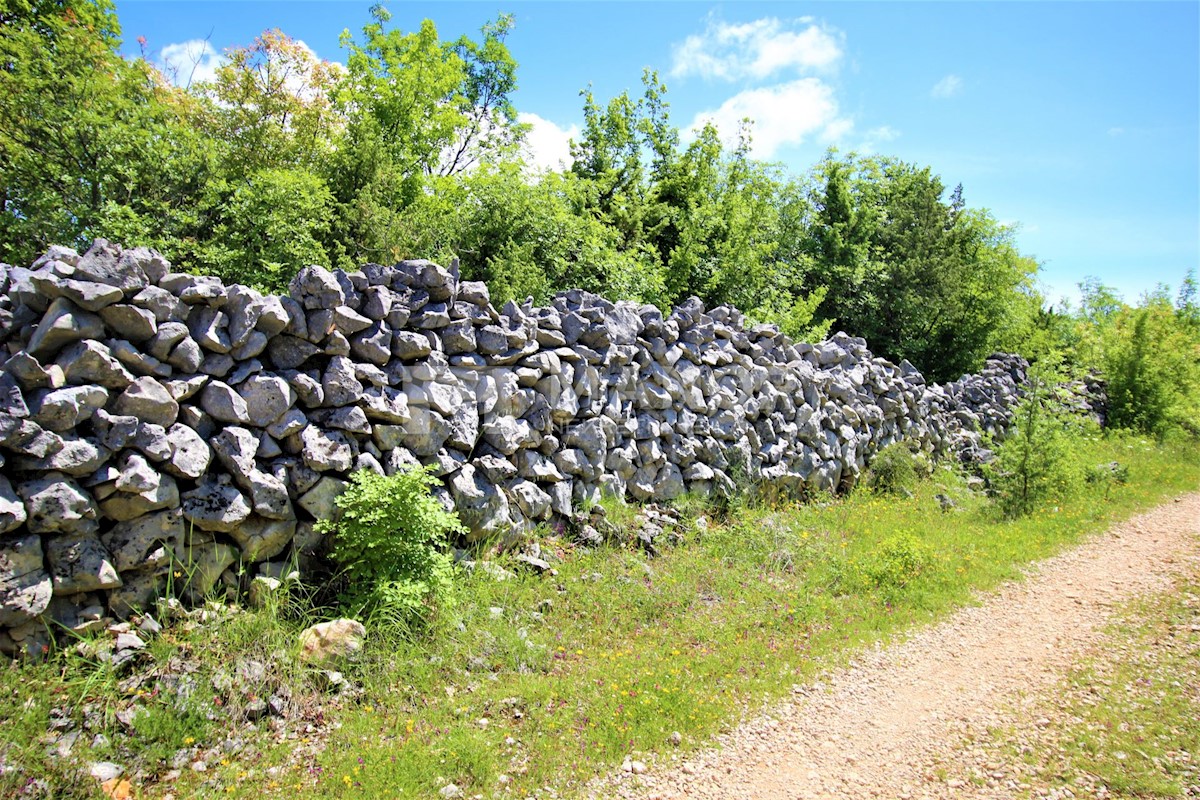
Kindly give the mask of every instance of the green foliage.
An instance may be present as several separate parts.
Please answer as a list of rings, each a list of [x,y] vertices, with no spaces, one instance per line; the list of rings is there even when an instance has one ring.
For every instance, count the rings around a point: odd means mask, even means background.
[[[326,175],[337,205],[335,230],[337,250],[353,265],[430,253],[413,253],[405,219],[408,209],[420,203],[434,178],[458,175],[478,163],[501,159],[511,153],[521,131],[509,95],[515,88],[515,64],[503,42],[513,22],[506,16],[484,27],[482,44],[464,37],[453,43],[440,41],[433,22],[425,19],[419,30],[407,34],[386,27],[390,16],[382,6],[372,8],[373,21],[364,27],[361,43],[344,32],[347,74],[336,91],[336,108],[345,121]]]
[[[1032,341],[1040,300],[1028,283],[1036,264],[1017,253],[1011,233],[984,211],[966,209],[959,190],[945,200],[943,182],[929,170],[886,158],[830,155],[807,176],[796,178],[751,157],[752,125],[731,132],[705,126],[685,145],[671,118],[666,86],[653,71],[644,72],[640,96],[626,91],[606,101],[583,91],[583,121],[567,171],[534,174],[518,150],[526,128],[515,120],[516,65],[505,43],[514,21],[502,15],[473,37],[443,40],[430,20],[407,32],[390,27],[389,12],[377,6],[358,37],[343,33],[346,69],[336,69],[276,29],[229,51],[213,81],[179,89],[143,60],[122,58],[116,15],[110,0],[18,0],[0,33],[0,243],[0,257],[21,265],[53,241],[83,244],[94,236],[161,249],[178,267],[278,291],[298,267],[312,263],[349,269],[411,257],[460,260],[464,277],[489,281],[495,301],[533,297],[538,303],[569,287],[668,307],[694,294],[710,306],[729,303],[799,339],[819,339],[835,328],[864,336],[880,355],[913,360],[932,379],[950,378],[975,368],[996,344]]]
[[[644,270],[636,257],[621,251],[619,234],[592,216],[575,212],[582,188],[578,177],[549,173],[531,180],[517,163],[483,167],[455,181],[455,188],[447,187],[444,197],[451,200],[452,209],[441,210],[442,201],[432,197],[414,207],[423,219],[440,216],[441,228],[430,250],[460,257],[464,278],[487,281],[496,305],[513,298],[519,302],[530,296],[540,304],[565,288],[577,287],[612,297],[654,302],[662,299],[662,283],[657,272]],[[438,221],[431,218],[425,230],[437,230]]]
[[[1107,419],[1109,426],[1164,437],[1178,430],[1195,437],[1200,434],[1200,325],[1194,298],[1194,282],[1190,274],[1185,279],[1174,305],[1165,286],[1143,297],[1137,306],[1127,305],[1114,290],[1091,278],[1080,284],[1084,302],[1073,315],[1055,314],[1054,344],[1078,377],[1095,370],[1107,383],[1108,409]]]
[[[1140,308],[1123,310],[1115,316],[1105,338],[1103,361],[1109,400],[1109,422],[1115,426],[1161,435],[1176,427],[1184,429],[1194,435],[1200,435],[1200,337],[1163,297],[1150,297]]]
[[[110,0],[22,0],[6,8],[0,28],[0,155],[0,257],[27,264],[50,243],[78,244],[103,232],[98,228],[109,201],[124,203],[135,195],[150,203],[170,194],[176,185],[167,172],[180,162],[172,143],[179,128],[168,106],[172,92],[159,84],[156,73],[142,61],[126,61],[116,52],[121,31]]]
[[[998,343],[1017,334],[1012,329],[1026,316],[1032,291],[1029,282],[1038,265],[1017,251],[1012,230],[1000,225],[987,211],[966,209],[959,186],[945,202],[943,182],[929,170],[884,157],[837,156],[833,151],[814,170],[807,204],[791,200],[807,223],[799,225],[800,249],[811,257],[797,262],[798,276],[810,286],[827,288],[817,316],[832,321],[832,328],[865,337],[874,351],[895,361],[907,357],[932,380],[950,380],[977,368]]]
[[[910,533],[899,533],[882,540],[861,565],[862,572],[871,586],[891,592],[902,589],[928,571],[933,565],[935,560],[928,548],[918,537]]]
[[[1030,376],[1025,388],[1026,394],[1015,411],[1013,425],[1003,442],[996,449],[996,460],[987,466],[987,472],[996,501],[1003,514],[1009,517],[1028,515],[1050,501],[1063,499],[1071,494],[1078,485],[1082,476],[1072,449],[1072,437],[1079,434],[1076,422],[1065,417],[1053,394],[1054,373],[1035,369]]]
[[[822,285],[806,297],[798,297],[788,291],[772,287],[766,290],[758,307],[748,313],[751,319],[764,322],[772,322],[778,325],[780,331],[795,341],[818,342],[827,337],[832,321],[828,320],[820,321],[815,320],[816,310],[823,301],[828,289]]]
[[[229,48],[212,84],[196,86],[196,93],[206,101],[202,124],[221,149],[223,174],[232,179],[270,169],[318,169],[331,153],[340,122],[332,103],[339,86],[340,74],[326,62],[317,61],[310,50],[278,30],[268,30],[248,46]]]
[[[284,292],[295,270],[301,266],[313,264],[330,266],[321,241],[328,233],[331,222],[332,196],[324,182],[316,175],[302,169],[266,169],[251,174],[229,192],[215,212],[220,221],[216,224],[213,240],[196,253],[197,267],[226,281],[247,284],[275,293]]]
[[[866,485],[875,492],[884,495],[911,495],[921,473],[928,474],[927,466],[922,458],[915,454],[908,445],[902,442],[896,442],[880,450],[872,459],[866,478]]]
[[[452,584],[452,559],[446,549],[448,536],[466,531],[453,513],[446,510],[429,491],[438,481],[427,469],[410,468],[386,477],[370,470],[357,471],[336,501],[338,512],[335,518],[319,522],[319,530],[333,535],[331,555],[347,577],[346,602],[382,613],[395,620],[419,622],[434,604],[445,598]]]

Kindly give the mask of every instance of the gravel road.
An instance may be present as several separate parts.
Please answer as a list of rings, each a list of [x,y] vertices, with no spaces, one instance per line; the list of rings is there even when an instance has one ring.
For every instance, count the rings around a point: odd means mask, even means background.
[[[1036,565],[1025,581],[1008,583],[973,606],[892,646],[862,653],[852,665],[829,675],[823,683],[797,690],[793,698],[719,738],[717,748],[692,755],[687,761],[672,766],[652,767],[644,774],[623,772],[595,787],[591,796],[670,800],[797,800],[813,798],[999,798],[1012,796],[1018,786],[1004,780],[1003,764],[981,765],[997,776],[989,787],[965,783],[944,767],[973,757],[962,742],[1010,720],[1012,715],[1057,684],[1075,659],[1096,642],[1115,605],[1136,595],[1164,590],[1182,570],[1200,563],[1200,494],[1189,494],[1127,521],[1065,553]]]

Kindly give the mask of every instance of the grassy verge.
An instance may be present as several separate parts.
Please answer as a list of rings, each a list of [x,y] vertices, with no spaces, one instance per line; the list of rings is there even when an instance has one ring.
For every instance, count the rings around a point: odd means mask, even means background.
[[[1130,603],[1109,627],[1101,644],[1103,656],[1094,657],[1071,672],[1052,698],[1030,709],[1022,723],[994,731],[981,744],[991,761],[1007,765],[1006,776],[1017,797],[1067,796],[1105,798],[1161,798],[1192,797],[1200,794],[1200,654],[1200,571],[1195,570],[1171,592]]]
[[[1082,457],[1092,464],[1116,460],[1129,467],[1129,483],[1099,487],[1059,506],[1019,520],[1004,521],[952,471],[939,470],[908,499],[884,499],[865,492],[825,504],[744,508],[723,524],[695,511],[679,545],[651,559],[632,543],[588,551],[549,535],[541,543],[557,574],[536,575],[516,568],[503,581],[481,568],[463,576],[449,605],[416,638],[372,630],[364,659],[343,669],[354,689],[330,694],[331,676],[296,666],[289,638],[305,620],[253,612],[235,615],[234,623],[257,633],[232,646],[228,622],[168,630],[143,669],[164,668],[181,649],[190,652],[206,697],[225,704],[255,691],[213,682],[213,671],[235,674],[248,658],[265,666],[271,685],[257,689],[264,696],[287,689],[296,710],[247,725],[198,706],[188,733],[168,725],[156,735],[167,742],[149,758],[117,750],[141,796],[427,797],[455,784],[465,797],[569,797],[594,776],[617,767],[626,756],[686,752],[792,686],[845,659],[859,646],[896,634],[971,601],[972,592],[1018,575],[1023,564],[1059,551],[1089,532],[1200,484],[1200,458],[1194,446],[1156,447],[1136,438],[1089,441]],[[0,765],[0,794],[23,791],[13,775],[40,775],[52,785],[85,791],[96,784],[67,778],[92,752],[73,759],[47,756],[44,741],[54,709],[108,702],[121,709],[120,676],[78,655],[5,673],[0,684]],[[165,698],[167,682],[151,680],[140,687]],[[934,496],[940,492],[957,503],[946,513]]]

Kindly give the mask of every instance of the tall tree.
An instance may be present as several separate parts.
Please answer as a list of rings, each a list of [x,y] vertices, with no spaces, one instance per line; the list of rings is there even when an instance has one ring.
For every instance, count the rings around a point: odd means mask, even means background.
[[[158,196],[163,190],[155,185],[177,153],[169,146],[175,132],[165,130],[172,122],[170,90],[143,61],[127,61],[118,54],[120,29],[111,0],[12,0],[4,12],[0,32],[0,200],[0,257],[24,263],[50,243],[78,243],[100,233],[105,218],[132,195]]]
[[[907,358],[938,380],[952,379],[978,366],[1009,325],[1009,317],[1021,308],[1037,263],[1016,251],[1011,231],[998,224],[986,211],[966,209],[960,185],[946,203],[944,185],[929,169],[881,157],[839,156],[832,152],[816,170],[809,252],[814,256],[803,268],[808,286],[826,289],[818,313],[836,328],[865,337],[876,352],[895,360]]]
[[[211,84],[197,88],[209,101],[209,134],[223,146],[224,171],[229,175],[247,175],[261,169],[300,167],[313,170],[331,153],[334,140],[341,126],[332,106],[341,75],[339,69],[315,57],[312,51],[279,30],[266,30],[249,45],[229,49]]]
[[[509,94],[515,89],[515,64],[503,42],[512,22],[506,17],[484,28],[482,44],[464,38],[452,43],[440,41],[434,22],[425,19],[419,30],[407,34],[386,27],[390,15],[378,5],[372,9],[373,22],[364,27],[362,43],[344,32],[343,43],[348,49],[347,74],[338,91],[337,104],[346,125],[327,176],[338,208],[331,242],[340,257],[350,264],[408,255],[409,241],[397,236],[405,210],[420,200],[432,177],[457,175],[480,161],[501,156],[520,136]]]

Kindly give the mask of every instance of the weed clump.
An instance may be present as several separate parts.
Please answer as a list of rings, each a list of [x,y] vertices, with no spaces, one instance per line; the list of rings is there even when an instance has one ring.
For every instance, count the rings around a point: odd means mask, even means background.
[[[935,558],[927,545],[911,534],[899,533],[884,539],[873,551],[870,558],[862,565],[862,571],[870,586],[886,591],[894,591],[902,589],[918,578],[932,567]]]
[[[401,623],[419,622],[438,601],[447,599],[451,587],[453,564],[446,547],[449,536],[466,531],[456,515],[445,509],[429,491],[438,481],[427,469],[413,467],[385,476],[369,470],[358,470],[336,502],[339,511],[334,518],[319,522],[318,530],[332,535],[331,557],[341,569],[346,580],[343,599],[349,606],[385,615]]]
[[[877,453],[871,463],[866,479],[867,486],[876,493],[883,495],[911,497],[920,477],[928,474],[928,465],[923,458],[915,453],[905,443],[897,442],[884,447]]]

